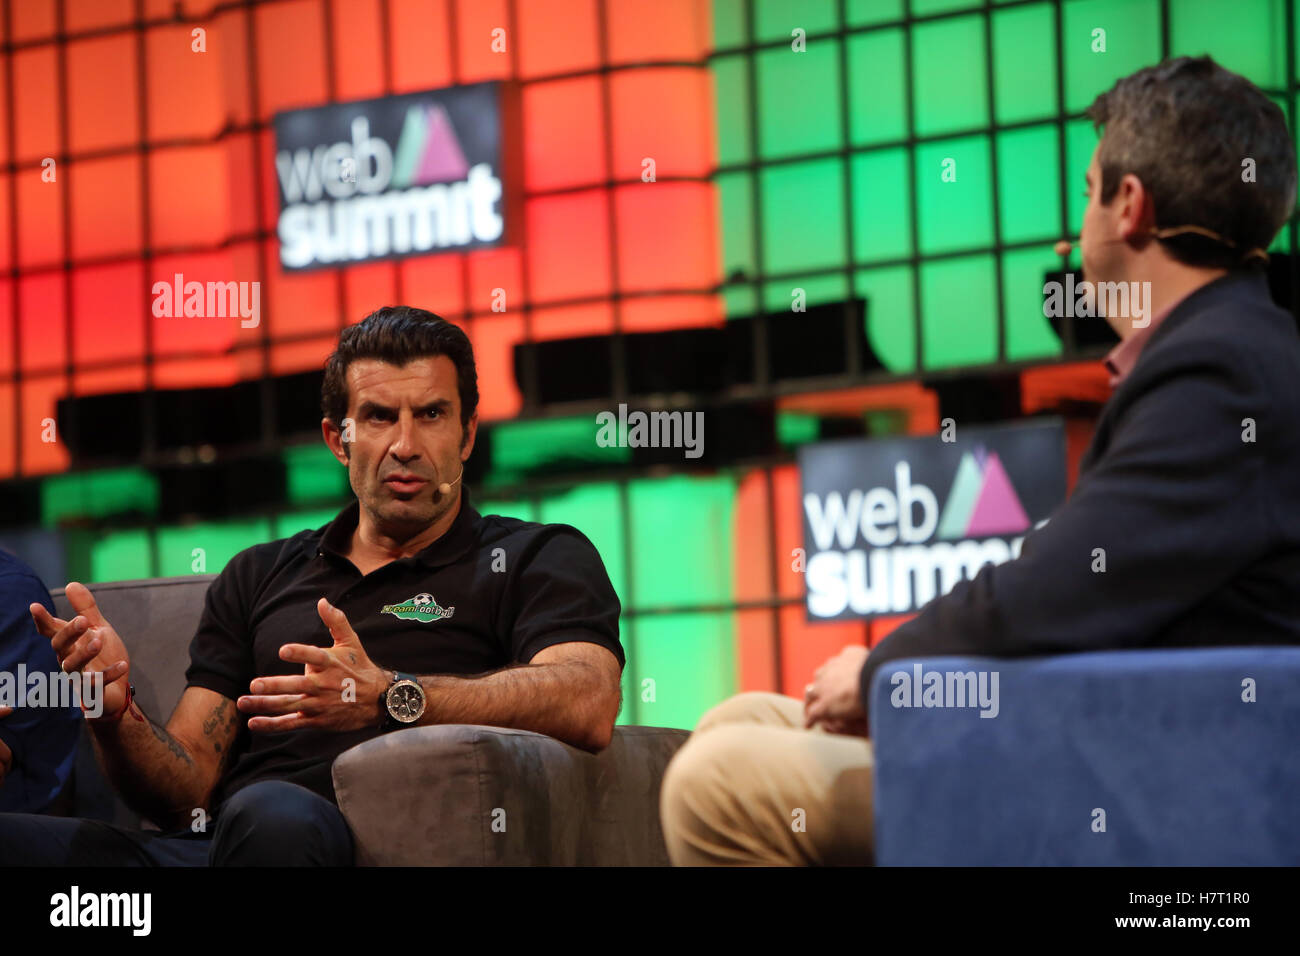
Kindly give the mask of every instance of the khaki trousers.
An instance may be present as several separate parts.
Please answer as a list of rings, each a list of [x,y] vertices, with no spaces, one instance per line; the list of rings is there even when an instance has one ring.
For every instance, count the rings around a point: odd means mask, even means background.
[[[775,693],[749,692],[732,697],[706,712],[667,768],[661,792],[660,813],[669,855],[674,865],[870,865],[873,861],[873,749],[869,739],[803,729],[803,702]]]

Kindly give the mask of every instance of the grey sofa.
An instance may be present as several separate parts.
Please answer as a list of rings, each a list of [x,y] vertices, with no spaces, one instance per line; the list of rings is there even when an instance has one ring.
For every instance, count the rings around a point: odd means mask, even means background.
[[[356,838],[359,865],[664,865],[668,863],[658,813],[659,788],[667,762],[690,734],[680,729],[617,726],[610,746],[596,756],[535,732],[476,725],[443,725],[407,729],[384,734],[344,752],[334,763],[333,776],[338,803]],[[196,629],[212,574],[87,585],[129,649],[138,701],[150,716],[164,724],[184,689],[189,643]],[[140,820],[112,792],[97,766],[87,732],[83,734],[71,792],[63,803],[66,812],[138,827]],[[62,587],[52,592],[59,617],[72,616]]]

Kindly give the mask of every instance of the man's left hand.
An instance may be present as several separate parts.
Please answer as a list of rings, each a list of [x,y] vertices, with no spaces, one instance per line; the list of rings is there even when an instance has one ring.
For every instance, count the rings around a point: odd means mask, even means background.
[[[236,705],[241,712],[254,715],[248,721],[249,730],[255,732],[281,732],[305,729],[347,731],[379,726],[378,696],[390,683],[388,674],[371,661],[343,611],[322,598],[318,603],[318,613],[332,635],[334,643],[330,649],[297,643],[282,645],[279,655],[282,660],[304,664],[303,675],[260,677],[249,683],[252,694],[239,697]]]
[[[810,728],[819,724],[834,733],[865,733],[865,717],[860,698],[860,682],[862,670],[869,652],[865,646],[851,645],[846,647],[836,656],[830,659],[816,671],[813,682],[807,686],[805,696],[805,727]]]

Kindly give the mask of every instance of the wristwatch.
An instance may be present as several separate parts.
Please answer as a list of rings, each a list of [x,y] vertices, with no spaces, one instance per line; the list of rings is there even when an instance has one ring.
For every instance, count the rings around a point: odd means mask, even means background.
[[[381,729],[390,729],[410,725],[416,722],[425,711],[426,701],[424,690],[414,675],[394,671],[393,683],[380,695]]]

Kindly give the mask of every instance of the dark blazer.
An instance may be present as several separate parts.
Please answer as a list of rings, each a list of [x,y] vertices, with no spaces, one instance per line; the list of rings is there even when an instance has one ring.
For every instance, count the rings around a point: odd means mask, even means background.
[[[1132,648],[1300,644],[1300,339],[1294,317],[1272,303],[1263,273],[1238,270],[1197,289],[1176,306],[1150,336],[1135,365],[1104,406],[1072,496],[1024,540],[1020,557],[1000,565],[985,565],[972,581],[961,581],[881,641],[869,656],[860,681],[864,708],[873,672],[890,660],[937,655],[1020,656]]]

